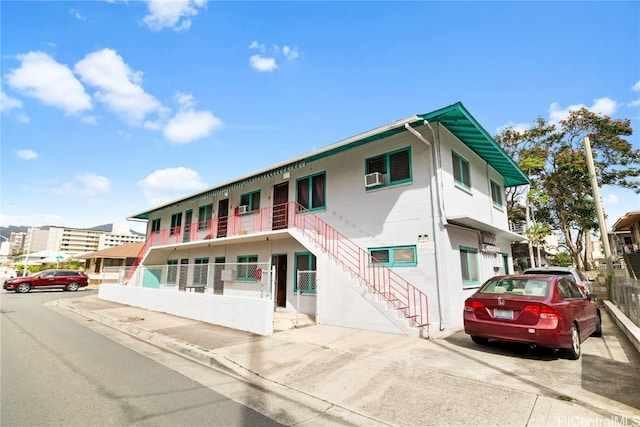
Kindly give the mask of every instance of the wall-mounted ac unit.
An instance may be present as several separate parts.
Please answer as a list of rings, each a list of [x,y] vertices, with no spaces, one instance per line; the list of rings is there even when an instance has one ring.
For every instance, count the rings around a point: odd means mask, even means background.
[[[366,174],[365,177],[365,187],[371,187],[380,185],[384,184],[384,174],[383,174],[379,172],[373,172],[375,173]]]
[[[246,205],[240,205],[239,207],[238,205],[237,212],[239,214],[243,214],[249,212],[249,207]]]

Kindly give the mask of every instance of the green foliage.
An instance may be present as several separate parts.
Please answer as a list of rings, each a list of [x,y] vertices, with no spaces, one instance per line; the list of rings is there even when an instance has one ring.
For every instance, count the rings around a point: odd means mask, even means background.
[[[522,225],[523,207],[527,203],[535,214],[535,224],[547,224],[552,229],[562,231],[573,259],[578,267],[583,268],[586,263],[582,257],[584,236],[598,229],[596,206],[593,199],[583,142],[586,136],[590,139],[598,184],[624,187],[640,193],[640,150],[634,150],[631,144],[623,138],[632,134],[630,120],[614,120],[607,116],[601,116],[582,108],[571,112],[567,118],[556,125],[547,123],[544,119],[539,117],[535,120],[533,128],[523,132],[507,129],[494,138],[530,177],[532,184],[525,197],[514,198],[515,202],[507,205],[510,222]],[[535,239],[538,232],[530,230]],[[515,193],[519,190],[509,190]]]
[[[555,266],[568,267],[572,266],[572,259],[571,255],[567,252],[560,252],[556,254],[549,257],[549,264]]]

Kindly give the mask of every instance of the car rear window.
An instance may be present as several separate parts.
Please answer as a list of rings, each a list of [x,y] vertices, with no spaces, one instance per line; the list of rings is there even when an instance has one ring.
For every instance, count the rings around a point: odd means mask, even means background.
[[[486,294],[497,294],[518,295],[537,296],[544,297],[548,294],[549,288],[549,281],[538,279],[516,278],[516,279],[505,278],[488,281],[480,290],[479,293]]]

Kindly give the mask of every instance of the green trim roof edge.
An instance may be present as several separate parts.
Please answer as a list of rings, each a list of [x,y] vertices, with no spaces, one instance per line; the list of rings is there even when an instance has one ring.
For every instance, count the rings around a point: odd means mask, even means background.
[[[360,134],[363,137],[356,136],[330,145],[312,153],[295,158],[272,167],[226,183],[163,204],[152,209],[141,212],[128,218],[133,219],[148,220],[152,212],[165,208],[178,202],[194,198],[207,193],[218,193],[221,188],[228,188],[249,181],[273,171],[299,167],[303,164],[309,163],[406,131],[405,124],[415,127],[421,126],[424,120],[430,123],[441,123],[462,142],[489,164],[504,177],[506,188],[531,183],[527,176],[465,108],[460,101],[449,106],[424,114],[413,116],[407,119],[399,120],[388,125]]]

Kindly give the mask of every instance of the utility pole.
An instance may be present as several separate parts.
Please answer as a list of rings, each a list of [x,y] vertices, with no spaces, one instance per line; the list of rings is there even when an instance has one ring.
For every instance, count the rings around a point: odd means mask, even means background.
[[[611,283],[613,276],[613,263],[611,257],[611,251],[608,237],[608,233],[603,210],[602,209],[597,178],[594,165],[589,138],[585,136],[584,140],[585,152],[594,201],[597,211],[600,230],[600,236],[603,246],[607,269],[607,275],[606,282],[608,297],[610,300],[611,296]]]

